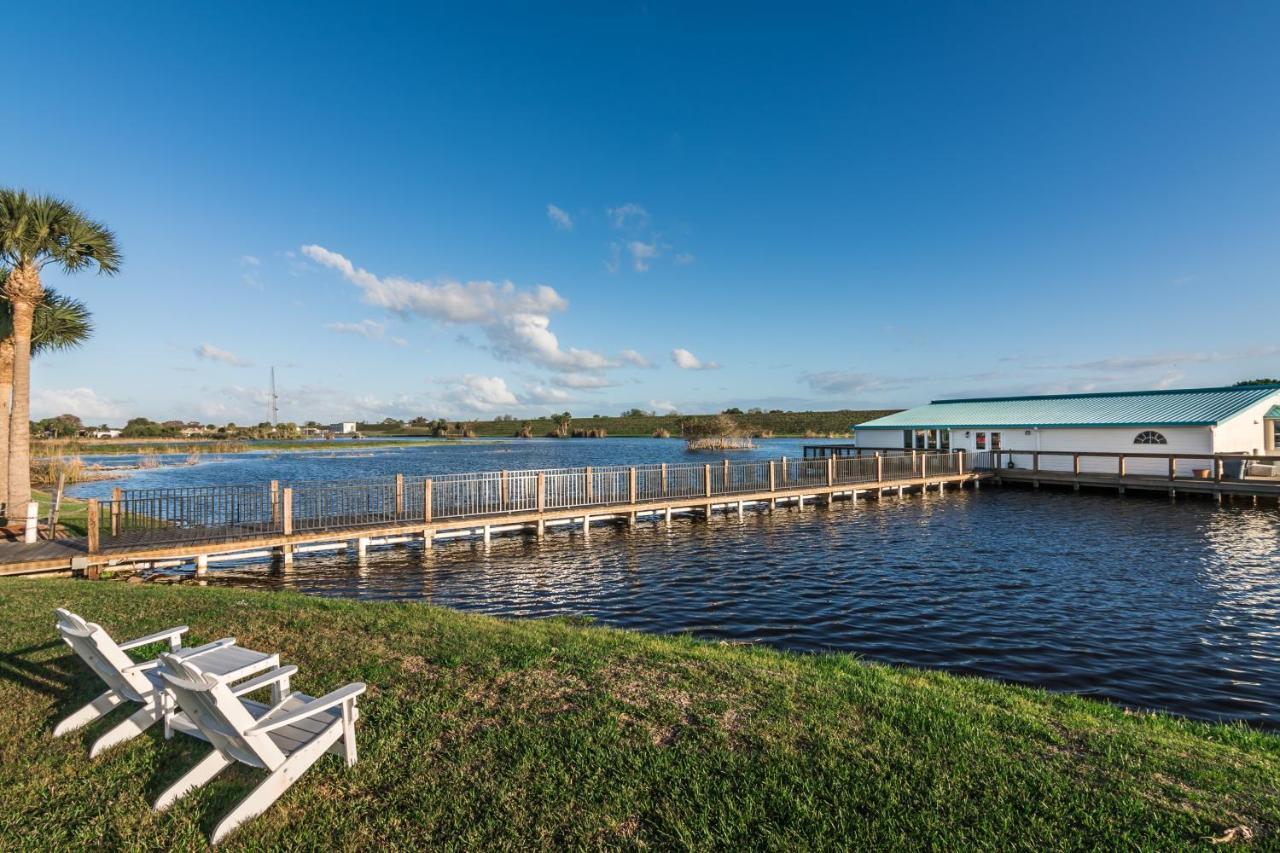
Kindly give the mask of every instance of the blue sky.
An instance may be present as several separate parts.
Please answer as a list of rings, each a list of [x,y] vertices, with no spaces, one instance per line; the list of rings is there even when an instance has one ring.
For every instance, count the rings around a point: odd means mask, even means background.
[[[118,278],[48,276],[49,283],[90,302],[99,330],[83,350],[40,358],[33,375],[36,416],[72,411],[96,423],[132,416],[247,422],[263,420],[268,366],[276,365],[284,419],[615,413],[624,409],[900,407],[943,396],[1211,385],[1280,372],[1280,7],[1273,3],[704,5],[653,3],[416,8],[405,5],[77,4],[76,15],[28,4],[6,11],[7,45],[8,86],[11,123],[0,139],[1,183],[66,196],[117,229],[126,257]]]

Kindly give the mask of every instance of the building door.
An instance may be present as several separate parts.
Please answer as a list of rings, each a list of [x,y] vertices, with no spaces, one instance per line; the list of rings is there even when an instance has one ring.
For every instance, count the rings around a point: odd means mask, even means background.
[[[991,448],[993,451],[997,451],[1001,449],[1001,432],[991,432],[990,439]]]

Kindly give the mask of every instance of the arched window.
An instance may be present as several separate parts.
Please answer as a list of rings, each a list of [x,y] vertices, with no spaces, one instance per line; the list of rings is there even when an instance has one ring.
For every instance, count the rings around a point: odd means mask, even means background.
[[[1159,432],[1152,430],[1147,430],[1138,434],[1134,440],[1134,444],[1157,445],[1166,445],[1167,441],[1164,435]]]

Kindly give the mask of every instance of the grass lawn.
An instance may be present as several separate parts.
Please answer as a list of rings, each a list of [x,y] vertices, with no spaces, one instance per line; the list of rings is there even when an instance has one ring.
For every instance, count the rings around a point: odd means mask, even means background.
[[[100,684],[55,636],[53,607],[65,605],[124,639],[176,624],[190,624],[189,644],[235,635],[244,646],[273,650],[301,668],[293,687],[317,696],[354,679],[369,683],[358,728],[361,763],[348,772],[336,756],[326,756],[267,813],[228,839],[230,848],[519,848],[542,847],[1156,849],[1203,847],[1230,827],[1249,826],[1255,847],[1280,847],[1280,738],[1247,729],[1127,713],[1119,707],[981,680],[863,663],[848,655],[799,655],[602,629],[563,621],[506,621],[421,605],[329,601],[288,593],[60,580],[0,580],[0,849],[115,847],[197,849],[217,819],[264,775],[238,766],[157,817],[147,803],[210,748],[189,738],[165,742],[158,729],[91,762],[86,746],[127,711],[55,741],[52,724],[102,691]]]

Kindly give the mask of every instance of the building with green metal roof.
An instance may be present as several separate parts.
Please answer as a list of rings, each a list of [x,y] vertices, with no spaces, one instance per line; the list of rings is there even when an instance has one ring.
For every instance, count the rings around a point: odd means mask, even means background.
[[[859,447],[889,449],[1030,450],[1123,453],[1147,452],[1189,454],[1240,453],[1259,454],[1275,452],[1280,439],[1280,385],[1249,385],[1228,387],[939,400],[854,426]]]

